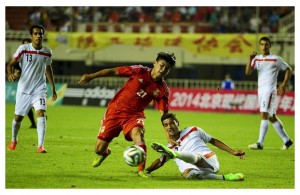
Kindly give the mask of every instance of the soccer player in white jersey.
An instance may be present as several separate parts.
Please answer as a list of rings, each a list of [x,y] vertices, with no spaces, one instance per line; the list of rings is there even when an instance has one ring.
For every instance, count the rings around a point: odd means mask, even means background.
[[[166,146],[155,142],[151,144],[152,148],[158,152],[162,153],[161,157],[153,162],[146,170],[149,173],[163,166],[169,159],[174,159],[183,177],[187,179],[203,179],[236,181],[240,181],[244,180],[244,176],[241,172],[235,174],[231,173],[224,175],[218,175],[219,167],[219,162],[217,156],[205,143],[209,143],[233,155],[239,156],[241,160],[245,158],[245,152],[240,150],[234,150],[220,140],[211,136],[200,128],[195,126],[188,127],[182,130],[179,127],[179,122],[174,113],[166,113],[161,118],[162,124],[172,142]]]
[[[276,107],[275,102],[277,95],[283,96],[288,86],[289,81],[292,73],[291,67],[280,57],[270,53],[271,43],[270,39],[266,37],[262,37],[259,41],[259,47],[261,54],[259,55],[255,52],[252,53],[248,62],[246,65],[245,72],[246,75],[250,75],[256,69],[258,73],[258,96],[259,100],[261,121],[258,141],[254,144],[248,145],[249,149],[259,150],[263,149],[265,137],[268,131],[269,121],[271,122],[274,128],[278,134],[281,138],[283,142],[282,150],[287,150],[293,143],[293,142],[288,135],[285,130],[283,124],[280,120],[276,115]],[[277,79],[279,71],[285,71],[284,79],[277,89]]]
[[[17,137],[21,126],[21,123],[24,117],[33,106],[37,116],[38,147],[37,152],[42,153],[47,153],[44,147],[44,143],[46,128],[46,119],[45,114],[47,106],[47,91],[46,76],[52,88],[52,100],[55,101],[57,97],[51,63],[52,63],[52,51],[48,48],[42,45],[45,32],[44,26],[39,25],[34,25],[30,28],[30,32],[32,43],[20,45],[7,66],[8,79],[11,83],[16,79],[13,73],[13,66],[19,62],[22,70],[22,73],[19,79],[16,96],[15,115],[12,124],[12,138],[7,150],[15,150],[18,141]]]
[[[36,123],[34,117],[34,112],[33,108],[31,109],[30,109],[27,115],[30,120],[31,124],[32,125],[28,128],[32,128],[36,129],[37,128]],[[18,79],[21,75],[22,70],[20,66],[19,67],[19,63],[15,64],[14,67],[13,72],[15,79]],[[26,38],[22,40],[22,44],[26,44],[31,43],[31,39],[30,38]]]

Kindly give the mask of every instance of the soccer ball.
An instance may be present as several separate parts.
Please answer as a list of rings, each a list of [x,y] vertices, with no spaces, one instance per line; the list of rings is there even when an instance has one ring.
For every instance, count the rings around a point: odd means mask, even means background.
[[[146,159],[146,155],[143,149],[144,148],[138,147],[140,146],[132,145],[134,146],[130,146],[124,151],[123,156],[126,163],[131,166],[135,167],[139,165]]]

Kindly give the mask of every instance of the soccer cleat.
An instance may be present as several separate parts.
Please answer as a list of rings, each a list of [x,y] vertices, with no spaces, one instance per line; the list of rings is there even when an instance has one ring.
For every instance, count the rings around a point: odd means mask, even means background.
[[[234,174],[232,173],[228,173],[230,174],[224,175],[224,180],[231,181],[243,181],[244,179],[244,175],[242,173],[238,173]]]
[[[8,147],[6,148],[11,151],[14,150],[15,150],[17,143],[18,142],[15,142],[11,141]]]
[[[262,150],[263,148],[263,147],[258,141],[257,143],[249,145],[248,146],[249,149],[256,150]]]
[[[287,150],[293,143],[293,142],[294,141],[290,140],[288,141],[283,145],[281,149],[283,150]]]
[[[102,156],[97,156],[94,160],[92,165],[93,167],[97,167],[101,165],[104,160],[111,154],[111,150],[109,148],[108,151],[106,155]]]
[[[47,153],[47,152],[43,146],[39,146],[37,150],[38,153]]]
[[[140,171],[138,173],[139,176],[147,179],[151,177],[151,174],[148,173],[144,170]]]
[[[152,148],[158,152],[165,154],[165,155],[171,159],[177,158],[178,156],[178,154],[174,151],[163,145],[159,143],[153,142],[151,145]]]

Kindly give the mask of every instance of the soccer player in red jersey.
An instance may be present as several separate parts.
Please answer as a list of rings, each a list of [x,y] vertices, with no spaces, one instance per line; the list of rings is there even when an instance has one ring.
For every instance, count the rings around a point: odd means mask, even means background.
[[[125,66],[103,70],[90,74],[84,74],[78,83],[87,83],[95,78],[113,76],[129,77],[129,79],[109,103],[103,119],[102,120],[95,148],[95,152],[97,155],[93,163],[93,167],[98,167],[111,152],[109,144],[114,138],[119,136],[120,132],[123,131],[126,141],[133,141],[135,145],[142,147],[146,154],[147,150],[144,138],[144,122],[145,118],[144,111],[148,104],[153,100],[157,102],[161,115],[169,111],[169,89],[164,79],[164,78],[175,65],[176,59],[173,53],[159,52],[156,59],[153,64],[153,68],[145,67],[141,65]],[[145,178],[151,177],[145,171],[146,160],[138,166],[138,175]]]

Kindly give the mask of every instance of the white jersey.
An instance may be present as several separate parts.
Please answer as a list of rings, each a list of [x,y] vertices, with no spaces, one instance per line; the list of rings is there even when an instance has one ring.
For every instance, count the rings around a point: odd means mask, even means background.
[[[22,73],[20,78],[18,84],[17,92],[21,93],[30,94],[34,94],[48,91],[47,90],[46,81],[46,76],[45,74],[47,65],[51,65],[52,61],[52,52],[49,48],[43,47],[39,50],[37,50],[32,46],[32,42],[28,44],[24,44],[20,45],[13,57],[17,62],[19,62]]]
[[[264,58],[262,54],[256,56],[255,57],[252,61],[251,66],[252,69],[256,69],[258,73],[258,92],[265,92],[269,93],[273,91],[277,92],[277,79],[279,70],[285,70],[290,66],[285,62],[284,62],[282,58],[278,56],[271,54],[267,55]]]
[[[208,154],[212,152],[211,149],[205,144],[208,142],[212,139],[211,135],[210,135],[202,130],[201,128],[192,126],[184,129],[181,131],[180,136],[177,142],[180,146],[176,146],[172,144],[168,144],[168,147],[171,149],[184,152],[185,151],[192,152],[197,154],[201,154],[203,155]],[[174,159],[179,169],[181,173],[182,172],[188,167],[197,169],[197,167],[196,166],[185,162],[177,158]],[[168,160],[170,159],[166,159],[164,160]]]

